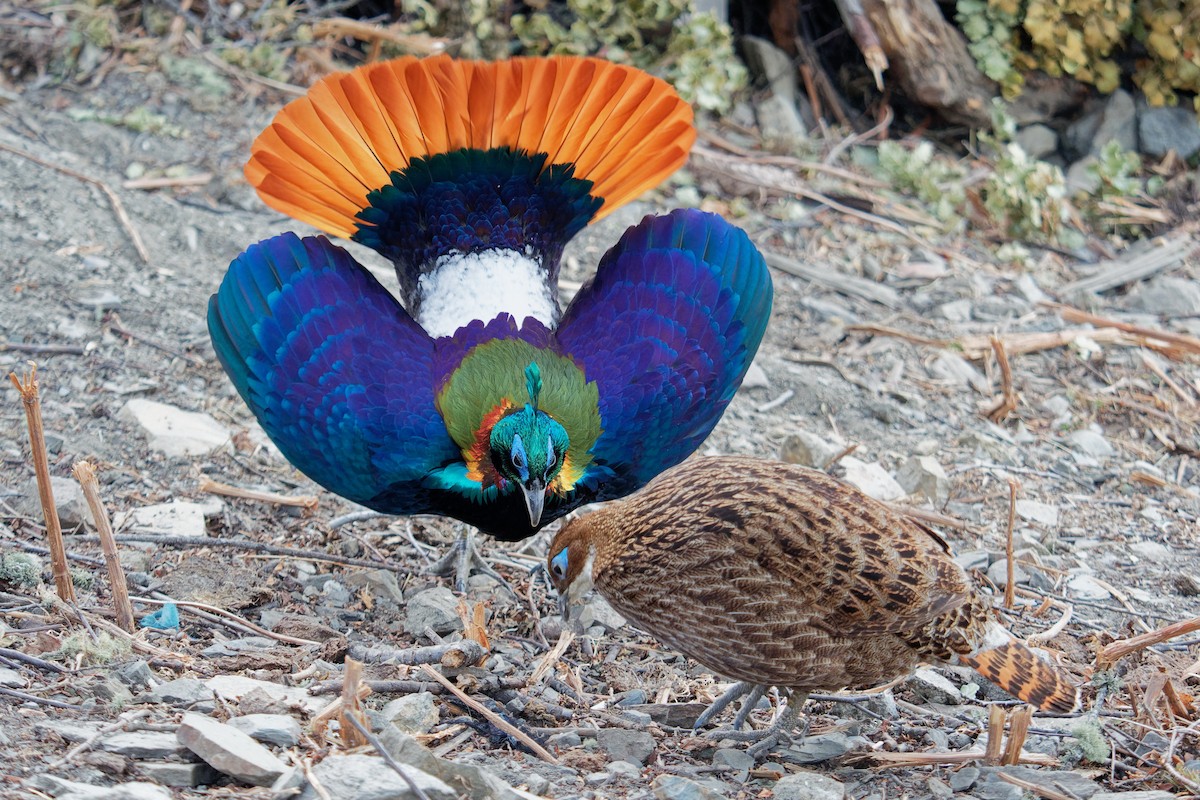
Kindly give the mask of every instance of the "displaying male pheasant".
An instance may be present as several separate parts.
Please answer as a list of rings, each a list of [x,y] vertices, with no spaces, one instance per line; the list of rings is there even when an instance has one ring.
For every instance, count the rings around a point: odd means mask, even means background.
[[[209,327],[217,355],[239,392],[283,454],[311,478],[337,494],[384,513],[449,515],[509,541],[521,539],[583,503],[622,497],[692,453],[712,430],[738,387],[762,339],[773,293],[764,260],[743,232],[714,215],[688,210],[647,218],[624,234],[564,313],[559,310],[558,275],[563,245],[584,226],[657,184],[683,163],[694,137],[690,109],[667,84],[635,69],[588,58],[520,58],[494,63],[435,58],[400,58],[328,77],[284,108],[254,143],[246,174],[266,204],[330,233],[362,242],[394,262],[404,308],[362,265],[323,237],[277,236],[252,246],[234,261],[209,306]]]
[[[764,738],[750,750],[759,755],[792,726],[810,691],[868,687],[888,681],[927,661],[969,666],[1016,697],[1045,709],[1071,711],[1079,693],[1068,674],[1024,645],[998,622],[990,603],[951,556],[947,545],[935,532],[824,473],[788,464],[744,457],[697,458],[662,474],[636,495],[567,523],[549,548],[548,568],[565,618],[571,602],[594,586],[617,611],[656,637],[719,674],[741,681],[696,722],[701,726],[739,695],[751,694],[734,725],[739,728],[768,685],[797,692],[772,728],[758,734],[719,734],[729,738]]]

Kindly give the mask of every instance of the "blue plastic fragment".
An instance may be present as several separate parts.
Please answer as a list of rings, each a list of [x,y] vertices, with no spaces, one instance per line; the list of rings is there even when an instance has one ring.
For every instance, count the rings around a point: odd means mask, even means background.
[[[176,629],[180,627],[178,609],[175,603],[167,602],[160,609],[142,618],[139,622],[140,627],[165,630]]]

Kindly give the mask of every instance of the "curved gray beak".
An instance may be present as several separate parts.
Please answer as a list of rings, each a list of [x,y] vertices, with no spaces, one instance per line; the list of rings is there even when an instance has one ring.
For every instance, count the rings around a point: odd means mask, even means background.
[[[559,615],[564,623],[569,622],[569,618],[570,604],[568,594],[565,590],[558,594],[558,600],[557,598]]]
[[[539,524],[543,512],[545,500],[545,485],[541,480],[531,482],[530,486],[521,486],[528,510],[531,526],[536,528]]]

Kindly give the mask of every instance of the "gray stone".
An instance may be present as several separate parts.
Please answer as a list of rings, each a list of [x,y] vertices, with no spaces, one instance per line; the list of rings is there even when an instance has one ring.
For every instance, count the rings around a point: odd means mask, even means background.
[[[1131,309],[1143,311],[1170,319],[1200,316],[1200,282],[1172,276],[1163,276],[1150,281],[1136,293],[1129,296],[1128,304]]]
[[[757,362],[753,362],[747,370],[740,387],[744,389],[765,388],[769,388],[771,384],[769,379],[765,371]]]
[[[1023,273],[1014,280],[1014,286],[1023,298],[1030,303],[1035,304],[1045,302],[1050,300],[1049,296],[1043,292],[1037,282],[1035,277],[1029,273]]]
[[[1138,129],[1136,109],[1133,97],[1126,91],[1118,89],[1107,98],[1102,107],[1088,114],[1068,127],[1066,134],[1068,148],[1078,155],[1098,155],[1108,142],[1116,140],[1124,150],[1137,150],[1137,139]]]
[[[793,144],[807,135],[807,129],[797,106],[800,96],[798,92],[796,67],[791,57],[767,40],[752,36],[742,36],[740,42],[747,65],[754,74],[769,84],[770,94],[754,109],[763,139],[781,144]]]
[[[869,747],[869,741],[862,737],[856,736],[852,737],[843,732],[837,731],[829,733],[807,736],[798,744],[788,748],[779,754],[783,761],[804,765],[816,764],[840,757],[852,751]]]
[[[129,731],[115,733],[102,737],[95,746],[99,749],[135,759],[163,759],[183,755],[185,751],[174,735],[166,732],[152,731]]]
[[[139,761],[136,766],[137,770],[158,785],[187,788],[211,784],[223,778],[220,773],[204,762],[152,761]]]
[[[805,139],[807,131],[799,111],[794,103],[777,94],[771,94],[761,99],[755,106],[755,113],[761,135],[764,141],[786,147],[794,146],[798,142]]]
[[[301,737],[301,727],[294,717],[281,714],[246,714],[227,720],[230,726],[245,733],[257,741],[285,748],[297,745]]]
[[[867,495],[877,500],[886,501],[897,500],[905,496],[905,491],[897,481],[879,464],[865,462],[852,456],[845,456],[840,463],[845,470],[845,480]]]
[[[1031,157],[1041,159],[1056,152],[1058,148],[1058,137],[1056,132],[1048,126],[1039,123],[1022,128],[1016,135],[1015,142]]]
[[[1059,511],[1058,506],[1029,499],[1018,499],[1016,503],[1016,513],[1020,518],[1037,523],[1052,529],[1058,525],[1059,517]]]
[[[1140,791],[1116,792],[1098,792],[1091,797],[1090,800],[1175,800],[1175,795],[1170,792],[1162,790],[1138,790]]]
[[[607,728],[597,731],[597,740],[601,749],[610,756],[611,760],[618,760],[625,761],[641,766],[654,752],[656,745],[654,738],[648,732],[615,728]]]
[[[238,780],[252,785],[269,786],[287,770],[286,765],[264,747],[242,731],[208,717],[192,713],[186,713],[176,735],[181,743],[217,770]]]
[[[310,696],[306,689],[298,687],[287,687],[280,684],[232,674],[225,674],[208,679],[205,683],[221,700],[236,704],[253,695],[267,698],[285,707],[302,709],[315,714],[326,706],[328,702],[327,698]]]
[[[617,778],[622,778],[632,780],[640,779],[641,773],[641,768],[637,765],[624,761],[617,760],[610,763],[605,768],[608,773]]]
[[[230,439],[230,433],[208,414],[185,411],[169,405],[136,397],[127,402],[118,415],[120,419],[136,424],[147,438],[149,447],[172,457],[208,454],[226,444]]]
[[[579,734],[573,731],[554,734],[547,738],[547,746],[558,749],[570,749],[578,747],[582,744],[582,739]]]
[[[402,731],[413,734],[424,734],[437,724],[440,716],[434,700],[434,695],[429,692],[420,692],[395,699],[386,704],[382,710],[382,716]]]
[[[415,800],[419,797],[404,779],[380,758],[366,755],[331,755],[313,768],[314,775],[330,797],[352,800]],[[457,792],[440,779],[411,765],[400,763],[405,775],[432,800],[455,800],[458,796]],[[300,800],[316,800],[321,796],[309,785],[300,796]]]
[[[729,767],[731,771],[728,775],[741,782],[745,782],[748,777],[749,770],[753,768],[756,759],[743,749],[723,748],[716,751],[713,756],[713,766],[718,767]]]
[[[428,626],[440,635],[463,630],[463,624],[457,612],[458,598],[445,586],[438,586],[419,592],[406,602],[405,630],[411,635],[419,635]]]
[[[817,772],[800,771],[785,776],[777,781],[772,791],[774,800],[843,800],[845,793],[844,784],[830,777]]]
[[[1011,783],[996,780],[978,784],[972,791],[972,796],[981,800],[1024,800],[1024,792],[1021,788]]]
[[[980,777],[980,769],[972,766],[966,766],[950,773],[949,778],[949,784],[951,789],[956,792],[965,792],[971,789]]]
[[[356,592],[363,588],[368,589],[371,595],[375,600],[398,606],[404,602],[404,597],[395,572],[389,570],[378,569],[372,570],[351,572],[343,578],[345,585]]]
[[[658,800],[724,800],[724,796],[682,776],[667,774],[660,774],[651,785],[654,797]]]
[[[929,796],[935,800],[949,800],[953,795],[953,791],[947,783],[935,777],[930,777],[926,782],[927,789]]]
[[[970,300],[964,299],[959,299],[942,304],[938,309],[942,317],[947,320],[953,322],[965,322],[971,319],[972,313],[972,305]]]
[[[1071,412],[1071,404],[1069,399],[1063,395],[1054,395],[1045,399],[1042,403],[1040,407],[1051,415],[1056,420],[1069,417]]]
[[[1002,588],[1007,586],[1007,570],[1008,562],[1006,558],[1002,558],[993,563],[987,570],[987,578],[997,586]],[[1017,562],[1014,566],[1013,575],[1016,585],[1029,585],[1031,576],[1021,563]]]
[[[247,653],[256,653],[270,650],[274,648],[276,644],[274,640],[260,636],[250,636],[244,638],[218,642],[203,649],[200,653],[207,658],[215,658],[231,656]]]
[[[1090,428],[1081,428],[1070,433],[1067,437],[1067,441],[1074,450],[1088,456],[1099,459],[1111,457],[1116,452],[1112,446],[1101,433]]]
[[[1036,769],[1020,766],[1008,766],[1000,768],[989,768],[985,774],[988,781],[999,780],[998,774],[1003,773],[1046,788],[1051,791],[1086,800],[1095,796],[1099,791],[1100,787],[1096,782],[1077,772],[1066,770]]]
[[[0,667],[0,687],[20,689],[27,685],[27,681],[19,671],[6,667]]]
[[[1141,109],[1138,124],[1141,153],[1159,158],[1172,151],[1185,160],[1200,150],[1200,125],[1193,110],[1180,106],[1171,107],[1146,107]]]
[[[26,785],[40,790],[60,800],[172,800],[172,793],[166,788],[145,782],[130,782],[107,786],[100,786],[72,781],[46,774],[42,774],[29,779]]]
[[[786,438],[781,449],[780,457],[783,461],[823,470],[843,448],[837,446],[812,433],[800,430]]]
[[[1072,194],[1082,193],[1087,194],[1093,193],[1099,188],[1100,180],[1093,167],[1100,162],[1096,155],[1087,155],[1068,166],[1065,175],[1065,182],[1068,192]]]
[[[1172,551],[1160,542],[1146,540],[1133,543],[1128,546],[1128,549],[1140,558],[1152,561],[1167,561],[1173,558]]]
[[[987,568],[990,560],[989,554],[983,550],[962,551],[955,555],[953,560],[965,570],[979,569],[983,570]]]
[[[472,800],[527,800],[527,795],[519,794],[508,784],[498,776],[474,764],[462,764],[436,757],[412,736],[401,731],[394,726],[388,725],[378,732],[379,739],[390,756],[402,764],[407,764],[435,776],[458,789]]]
[[[609,631],[615,631],[625,626],[626,622],[625,618],[609,605],[599,594],[595,594],[589,601],[582,606],[579,616],[579,620],[585,630],[599,624]]]
[[[906,460],[897,471],[896,479],[902,488],[911,495],[921,496],[940,507],[948,501],[951,487],[949,478],[937,460],[931,456],[915,456]]]
[[[174,706],[190,707],[200,703],[207,703],[213,705],[215,698],[215,693],[200,680],[192,678],[182,678],[161,684],[151,691],[144,698],[146,702],[162,703]]]
[[[981,393],[990,391],[990,386],[986,377],[968,361],[958,354],[947,351],[940,351],[930,365],[929,370],[933,376],[956,386],[970,387]]]
[[[952,705],[957,705],[963,703],[963,698],[957,687],[942,675],[929,668],[924,667],[915,670],[908,682],[910,687],[920,696],[930,702]]]
[[[881,717],[885,719],[893,719],[897,717],[899,712],[893,692],[889,689],[880,693],[865,695],[855,702],[838,704],[836,714],[840,717],[867,720]]]
[[[155,680],[154,675],[147,662],[141,659],[121,664],[113,669],[113,674],[121,681],[132,689],[138,689],[152,686]]]
[[[86,525],[92,525],[91,516],[80,486],[74,479],[51,475],[51,488],[58,517],[64,531],[71,531]],[[35,477],[29,481],[24,495],[15,501],[15,510],[22,514],[41,520],[43,515],[37,482]]]

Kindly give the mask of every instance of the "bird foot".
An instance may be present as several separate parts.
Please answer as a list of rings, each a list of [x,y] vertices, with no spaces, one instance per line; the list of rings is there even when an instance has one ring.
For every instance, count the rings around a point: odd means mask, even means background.
[[[443,577],[454,576],[454,590],[461,594],[465,594],[467,587],[467,580],[473,572],[482,573],[494,579],[513,596],[517,597],[516,592],[506,579],[499,574],[481,554],[474,540],[475,533],[473,529],[468,529],[458,537],[447,553],[429,567],[428,572],[436,576]]]
[[[806,697],[801,694],[790,695],[784,709],[778,713],[774,721],[766,729],[745,731],[741,730],[750,713],[767,690],[765,686],[743,683],[735,685],[720,698],[697,720],[697,727],[709,720],[739,696],[746,695],[746,699],[735,718],[732,728],[722,728],[706,734],[707,738],[752,743],[746,752],[756,759],[763,757],[773,748],[782,743],[790,743],[794,738],[803,739],[809,726],[807,719],[798,733],[794,730]]]

